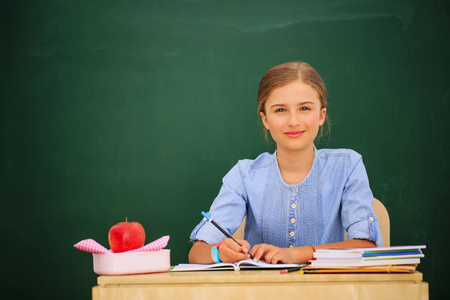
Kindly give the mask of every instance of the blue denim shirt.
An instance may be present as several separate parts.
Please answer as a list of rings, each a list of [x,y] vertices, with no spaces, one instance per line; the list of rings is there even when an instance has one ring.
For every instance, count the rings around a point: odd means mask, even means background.
[[[350,149],[323,149],[319,150],[315,149],[313,164],[306,178],[299,185],[289,185],[284,182],[280,172],[275,153],[263,153],[254,160],[240,160],[223,179],[223,184],[208,213],[219,225],[232,234],[236,231],[246,215],[245,238],[252,246],[263,243],[285,248],[292,246],[316,245],[343,241],[347,230],[349,239],[365,239],[375,242],[377,246],[383,246],[378,220],[372,207],[373,197],[361,155]],[[194,229],[190,237],[191,241],[202,240],[210,244],[222,241],[226,237],[209,222],[202,220]]]

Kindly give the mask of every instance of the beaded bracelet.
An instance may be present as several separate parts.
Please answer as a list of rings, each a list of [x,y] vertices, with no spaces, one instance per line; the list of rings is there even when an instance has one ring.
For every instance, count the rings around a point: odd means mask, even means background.
[[[315,251],[316,252],[315,248],[311,245],[307,245],[312,248],[314,254]],[[312,261],[313,260],[315,260],[314,255],[313,253]]]

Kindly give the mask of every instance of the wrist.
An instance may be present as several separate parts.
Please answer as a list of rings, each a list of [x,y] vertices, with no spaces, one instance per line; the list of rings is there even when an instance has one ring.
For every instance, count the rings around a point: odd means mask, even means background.
[[[313,254],[315,251],[315,247],[309,245],[305,246],[304,246],[292,248],[287,249],[291,250],[294,258],[293,262],[296,263],[309,263],[310,260],[313,260]]]
[[[310,245],[308,245],[309,249],[312,250],[311,255],[310,257],[312,258],[309,260],[314,260],[314,252],[316,251],[314,246]]]
[[[211,248],[211,257],[215,263],[220,263],[221,261],[220,257],[219,248],[223,241],[222,239],[222,241],[218,243]]]

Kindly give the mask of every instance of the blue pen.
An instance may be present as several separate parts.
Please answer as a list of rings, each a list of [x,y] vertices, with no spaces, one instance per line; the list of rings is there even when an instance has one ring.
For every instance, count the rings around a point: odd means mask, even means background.
[[[229,238],[230,238],[240,246],[242,247],[242,245],[238,242],[226,231],[219,225],[207,214],[203,211],[202,210],[201,214],[216,227],[226,236]],[[249,253],[248,253],[251,258],[251,259],[255,260],[255,258]]]

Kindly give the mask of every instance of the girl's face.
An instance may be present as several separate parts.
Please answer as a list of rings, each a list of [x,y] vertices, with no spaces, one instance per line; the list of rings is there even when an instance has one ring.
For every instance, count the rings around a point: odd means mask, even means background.
[[[260,113],[264,125],[270,132],[277,145],[277,149],[282,150],[295,151],[304,150],[312,147],[320,126],[325,122],[326,108],[321,108],[319,93],[313,87],[298,80],[296,80],[284,86],[274,89],[269,96],[265,104],[265,112]]]

